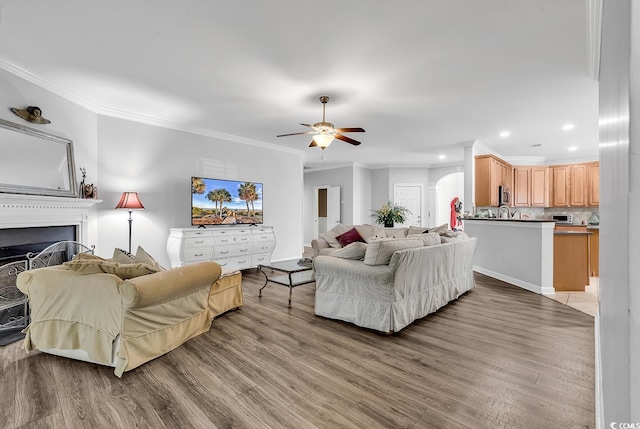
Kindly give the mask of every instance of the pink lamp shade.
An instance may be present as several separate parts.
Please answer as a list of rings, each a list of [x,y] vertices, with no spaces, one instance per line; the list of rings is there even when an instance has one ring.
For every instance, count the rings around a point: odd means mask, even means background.
[[[137,192],[123,192],[120,200],[115,208],[117,209],[140,210],[144,210],[144,207],[139,198]]]

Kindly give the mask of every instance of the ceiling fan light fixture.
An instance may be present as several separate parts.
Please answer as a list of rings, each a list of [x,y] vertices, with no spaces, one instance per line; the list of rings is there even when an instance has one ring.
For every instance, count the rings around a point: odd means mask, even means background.
[[[313,139],[321,149],[324,149],[329,146],[334,139],[334,136],[330,134],[317,134],[313,136]]]

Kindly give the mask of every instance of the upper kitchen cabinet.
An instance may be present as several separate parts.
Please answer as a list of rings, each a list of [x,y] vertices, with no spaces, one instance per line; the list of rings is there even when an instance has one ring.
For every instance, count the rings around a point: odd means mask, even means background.
[[[599,206],[599,163],[597,162],[587,163],[587,206]]]
[[[498,206],[500,202],[498,193],[500,186],[512,188],[512,175],[513,167],[508,163],[492,155],[475,156],[475,201],[476,207],[491,206]]]
[[[599,170],[597,161],[590,163],[583,163],[551,166],[552,194],[552,207],[576,207],[599,206]]]
[[[570,207],[569,190],[569,180],[570,170],[568,165],[550,166],[552,187],[551,188],[552,200],[551,207]]]
[[[513,170],[513,206],[518,207],[549,207],[549,171],[548,167],[542,166],[516,166]]]

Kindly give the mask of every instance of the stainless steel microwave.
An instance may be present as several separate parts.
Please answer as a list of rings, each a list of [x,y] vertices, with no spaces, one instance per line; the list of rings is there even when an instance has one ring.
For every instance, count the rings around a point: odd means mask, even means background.
[[[573,224],[573,215],[571,214],[559,214],[557,215],[552,215],[552,220],[553,220],[557,223],[569,224]]]

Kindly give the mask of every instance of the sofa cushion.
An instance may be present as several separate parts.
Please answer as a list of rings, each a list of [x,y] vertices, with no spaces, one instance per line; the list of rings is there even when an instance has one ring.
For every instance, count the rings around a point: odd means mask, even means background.
[[[351,228],[347,226],[339,223],[330,230],[325,233],[321,236],[329,245],[330,247],[335,248],[340,248],[342,247],[336,237],[342,234]]]
[[[385,228],[386,237],[389,238],[401,238],[406,237],[408,228]]]
[[[423,240],[419,237],[413,237],[409,238],[397,238],[399,239],[389,238],[372,241],[367,247],[364,258],[364,264],[369,265],[388,265],[391,257],[395,251],[413,248],[423,247]]]
[[[369,243],[373,239],[386,237],[383,227],[366,224],[364,225],[358,225],[354,226],[355,228],[366,243]]]
[[[435,233],[431,233],[421,234],[417,236],[420,237],[422,241],[424,246],[428,246],[437,245],[442,243],[442,238],[440,234],[433,232]]]
[[[447,231],[448,231],[448,223],[446,223],[435,227],[431,227],[427,229],[424,233],[430,233],[432,232],[443,233]]]
[[[426,233],[428,232],[428,228],[427,227],[423,227],[409,226],[407,233],[407,236],[412,235]]]
[[[344,247],[351,243],[356,242],[364,242],[364,240],[357,231],[355,227],[336,237],[341,246]]]
[[[342,248],[337,250],[332,251],[329,255],[345,259],[361,260],[364,258],[366,250],[368,246],[366,243],[357,241],[359,242],[353,242]]]
[[[111,259],[113,262],[124,263],[133,263],[134,255],[122,249],[116,248],[115,248]]]
[[[165,268],[163,267],[150,255],[140,246],[138,246],[135,256],[133,259],[133,263],[143,263],[153,267],[159,271],[165,270]]]
[[[468,240],[470,238],[469,237],[465,232],[461,231],[447,231],[446,233],[440,234],[441,236],[441,242],[444,243],[448,243]]]
[[[89,274],[106,273],[113,274],[124,280],[158,272],[157,268],[141,263],[135,263],[125,264],[103,259],[75,258],[74,260],[66,262],[62,264],[71,270],[80,274]]]

